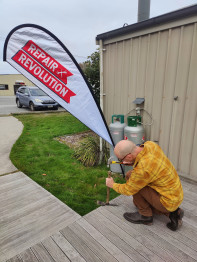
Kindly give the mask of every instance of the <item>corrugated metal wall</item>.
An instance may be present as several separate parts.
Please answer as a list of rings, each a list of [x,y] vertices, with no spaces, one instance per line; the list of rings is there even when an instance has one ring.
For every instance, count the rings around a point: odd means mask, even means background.
[[[180,174],[185,175],[191,178],[197,179],[197,166],[194,161],[197,161],[197,23],[193,23],[177,27],[125,39],[121,41],[104,43],[104,113],[107,119],[108,125],[111,121],[112,114],[122,114],[127,115],[135,106],[132,102],[138,97],[144,97],[145,101],[143,115],[145,124],[151,123],[151,118],[148,114],[152,115],[154,122],[151,126],[145,125],[146,135],[146,140],[158,141],[159,144],[173,163]],[[178,96],[177,100],[173,99]],[[131,115],[136,111],[132,111]]]

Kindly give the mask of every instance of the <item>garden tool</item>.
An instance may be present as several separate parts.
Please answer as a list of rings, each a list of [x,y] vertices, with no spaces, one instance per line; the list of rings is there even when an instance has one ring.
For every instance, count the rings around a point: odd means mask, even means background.
[[[122,162],[118,161],[114,161],[113,158],[113,156],[109,158],[107,163],[107,167],[108,167],[112,164],[122,164]]]
[[[111,188],[107,187],[107,191],[106,202],[98,201],[97,200],[97,205],[105,206],[106,205],[117,206],[117,204],[111,204],[109,203],[110,193],[110,189]],[[113,157],[111,157],[108,159],[107,166],[108,168],[112,162],[116,162],[117,161],[112,161]],[[113,172],[109,171],[108,172],[108,178],[112,177],[111,176],[111,173]]]

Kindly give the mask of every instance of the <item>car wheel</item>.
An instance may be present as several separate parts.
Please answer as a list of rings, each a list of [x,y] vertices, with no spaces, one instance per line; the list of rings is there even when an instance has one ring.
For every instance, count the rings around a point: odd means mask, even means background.
[[[58,110],[58,106],[56,106],[52,108],[55,110]]]
[[[16,103],[18,108],[22,108],[22,104],[20,102],[18,98],[16,101]]]
[[[30,102],[29,107],[31,111],[35,111],[35,107],[33,103],[34,102]]]

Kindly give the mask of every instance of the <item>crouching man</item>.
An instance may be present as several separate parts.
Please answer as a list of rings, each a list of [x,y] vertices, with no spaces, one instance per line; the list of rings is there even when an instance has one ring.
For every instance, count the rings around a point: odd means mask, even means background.
[[[133,195],[133,201],[139,211],[135,213],[124,213],[124,218],[132,223],[143,224],[152,224],[153,220],[153,213],[163,214],[170,217],[170,221],[167,225],[167,227],[175,232],[182,223],[182,219],[184,212],[179,207],[183,199],[183,189],[178,175],[174,167],[170,161],[165,155],[161,148],[155,142],[148,141],[139,147],[132,142],[127,140],[121,140],[115,147],[114,152],[118,159],[125,165],[132,165],[134,169],[126,173],[126,184],[119,184],[114,182],[113,178],[106,178],[106,186],[112,188],[117,192],[124,195]]]

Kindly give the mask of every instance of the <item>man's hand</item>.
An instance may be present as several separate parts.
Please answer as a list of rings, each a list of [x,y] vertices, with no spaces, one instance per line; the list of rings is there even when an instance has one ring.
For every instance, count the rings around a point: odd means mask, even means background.
[[[110,188],[113,188],[114,181],[112,177],[108,178],[106,178],[106,186]]]

